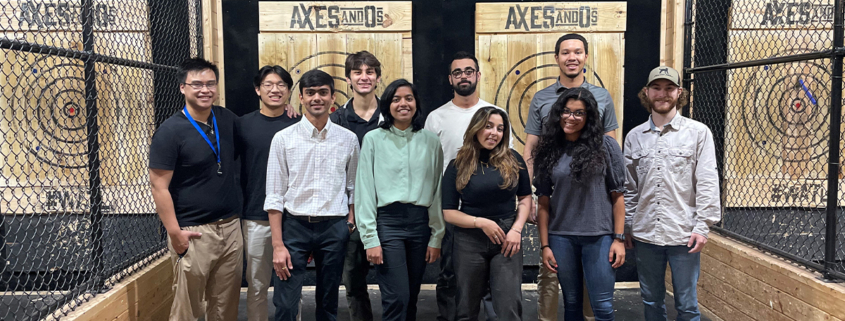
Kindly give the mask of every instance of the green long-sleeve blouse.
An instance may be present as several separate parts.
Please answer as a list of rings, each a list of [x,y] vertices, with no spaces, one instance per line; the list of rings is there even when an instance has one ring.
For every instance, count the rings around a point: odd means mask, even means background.
[[[429,225],[431,229],[431,236],[428,247],[440,248],[445,226],[441,208],[441,184],[443,160],[443,153],[439,139],[435,134],[424,129],[414,132],[411,127],[403,131],[391,126],[389,130],[379,128],[366,133],[363,141],[357,168],[354,198],[356,223],[365,249],[380,246],[376,225],[377,208],[398,202],[428,207]]]

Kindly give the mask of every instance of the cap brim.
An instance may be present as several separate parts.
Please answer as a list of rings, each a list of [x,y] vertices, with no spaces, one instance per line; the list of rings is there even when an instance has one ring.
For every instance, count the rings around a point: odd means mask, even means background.
[[[660,79],[664,79],[668,80],[673,83],[677,86],[681,86],[680,85],[676,80],[675,78],[667,75],[660,75],[656,76],[648,82],[648,86],[649,85],[656,80]]]

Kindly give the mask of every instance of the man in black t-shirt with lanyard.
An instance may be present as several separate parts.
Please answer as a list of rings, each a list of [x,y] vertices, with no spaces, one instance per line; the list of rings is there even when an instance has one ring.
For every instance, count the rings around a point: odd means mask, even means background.
[[[243,224],[242,228],[247,262],[246,277],[248,283],[247,292],[247,313],[249,321],[268,320],[267,293],[271,280],[273,265],[273,252],[268,214],[263,208],[265,199],[267,163],[273,136],[279,131],[297,122],[302,118],[298,116],[292,117],[286,108],[293,84],[292,78],[286,70],[279,66],[266,65],[259,70],[253,81],[254,88],[261,101],[261,109],[244,115],[236,121],[236,138],[238,154],[241,162],[241,185],[244,197]]]
[[[175,275],[173,283],[174,297],[169,320],[196,320],[204,314],[207,321],[236,320],[243,261],[243,240],[238,216],[241,211],[241,205],[236,192],[234,157],[234,130],[235,114],[224,108],[212,105],[217,96],[218,68],[202,58],[186,59],[181,65],[177,74],[180,90],[185,95],[185,106],[159,126],[152,139],[149,163],[152,192],[158,214],[168,234],[168,245]]]

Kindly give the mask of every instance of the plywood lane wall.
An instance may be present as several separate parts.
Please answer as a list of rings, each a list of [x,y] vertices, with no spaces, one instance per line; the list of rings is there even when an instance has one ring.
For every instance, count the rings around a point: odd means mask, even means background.
[[[610,93],[613,99],[620,128],[616,133],[621,143],[621,128],[623,112],[624,34],[627,16],[626,2],[548,2],[544,3],[480,3],[476,5],[476,52],[482,77],[479,86],[481,98],[504,109],[509,113],[513,130],[515,148],[521,151],[526,137],[524,130],[531,100],[536,92],[555,83],[561,72],[554,58],[555,43],[560,36],[570,33],[579,33],[588,40],[588,58],[584,72],[589,83],[606,88]]]
[[[3,98],[0,102],[0,188],[2,192],[2,214],[56,213],[60,212],[81,213],[88,209],[88,162],[86,108],[83,61],[20,51],[3,50],[1,85]],[[96,73],[99,134],[103,201],[113,212],[130,213],[153,213],[146,172],[148,148],[153,128],[152,71],[99,63],[95,65]],[[143,2],[125,4],[114,1],[102,1],[95,4],[94,50],[100,54],[122,58],[150,62],[149,33],[147,7]],[[48,5],[33,6],[26,2],[0,1],[6,11],[0,20],[0,28],[18,32],[7,32],[0,36],[57,47],[83,50],[79,17],[73,14],[63,15],[45,9]],[[45,3],[59,6],[59,2]]]
[[[727,75],[728,95],[726,110],[725,153],[725,205],[729,207],[824,207],[826,203],[826,187],[830,114],[831,60],[811,60],[730,70]],[[775,12],[782,7],[763,1],[743,0],[732,5],[729,33],[729,62],[741,62],[831,49],[833,1],[816,2],[793,15]]]
[[[382,72],[381,81],[376,90],[379,95],[389,83],[400,78],[412,79],[411,2],[259,2],[259,65],[280,65],[290,73],[295,84],[292,90],[291,104],[301,110],[298,97],[300,76],[311,69],[323,70],[335,78],[336,99],[335,108],[341,106],[353,95],[345,79],[345,60],[347,55],[363,50],[373,53],[380,60]]]

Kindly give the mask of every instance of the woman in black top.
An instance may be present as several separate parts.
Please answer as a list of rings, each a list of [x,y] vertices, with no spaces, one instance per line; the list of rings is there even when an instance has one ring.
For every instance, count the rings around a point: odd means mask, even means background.
[[[454,231],[453,260],[458,293],[457,298],[457,320],[478,320],[481,300],[488,286],[492,295],[494,310],[500,321],[521,320],[522,300],[521,290],[522,272],[521,232],[528,215],[531,203],[531,191],[530,182],[524,161],[518,153],[508,147],[510,131],[507,112],[493,106],[480,108],[474,115],[464,137],[464,143],[457,156],[447,167],[442,183],[442,206],[445,220],[456,226]]]
[[[564,297],[565,317],[567,321],[584,320],[582,311],[583,297],[582,275],[585,280],[596,321],[614,320],[612,304],[616,269],[624,263],[625,255],[623,230],[625,214],[623,195],[625,179],[624,157],[616,140],[605,135],[595,98],[586,88],[572,88],[563,92],[550,110],[538,147],[534,153],[535,175],[534,182],[538,199],[538,221],[543,263],[549,269],[557,273]]]

